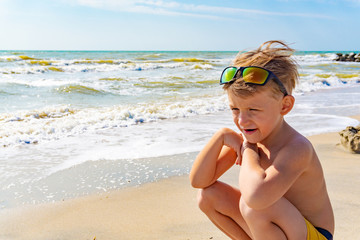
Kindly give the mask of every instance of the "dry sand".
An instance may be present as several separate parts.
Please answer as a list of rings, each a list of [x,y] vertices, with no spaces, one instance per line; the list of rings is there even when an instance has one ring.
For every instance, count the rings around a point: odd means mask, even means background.
[[[154,239],[227,239],[198,209],[196,203],[196,190],[191,188],[187,176],[183,176],[162,180],[158,182],[116,191],[106,194],[96,195],[54,203],[32,206],[22,209],[2,211],[0,217],[0,239],[9,240],[20,239],[52,240],[58,239],[95,240]],[[360,227],[360,179],[358,172],[360,168],[360,155],[347,152],[339,145],[340,139],[338,133],[329,133],[308,137],[315,147],[323,166],[330,196],[334,209],[336,224],[334,239],[349,240],[360,239],[358,231]],[[239,167],[235,166],[223,176],[222,180],[232,184],[236,184]]]

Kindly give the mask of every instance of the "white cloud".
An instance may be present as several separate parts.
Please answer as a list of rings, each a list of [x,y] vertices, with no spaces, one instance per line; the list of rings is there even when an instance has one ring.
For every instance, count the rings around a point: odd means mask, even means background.
[[[77,1],[69,0],[64,0],[78,5],[114,11],[127,12],[133,12],[149,14],[160,15],[185,16],[218,19],[230,18],[229,14],[237,15],[238,13],[253,15],[289,16],[311,18],[323,18],[328,19],[333,18],[328,16],[319,14],[297,13],[292,13],[274,12],[251,9],[234,8],[213,6],[189,4],[185,4],[174,1],[150,0],[75,0]]]
[[[184,5],[176,2],[153,1],[151,0],[88,0],[75,0],[77,1],[69,0],[63,0],[61,1],[66,2],[72,5],[77,5],[90,7],[95,8],[121,12],[128,12],[150,14],[159,15],[182,16],[186,16],[203,18],[220,19],[216,16],[203,13],[199,13],[187,11],[184,11]]]
[[[232,8],[226,7],[217,7],[201,5],[188,5],[183,7],[188,10],[189,10],[193,9],[202,12],[206,12],[219,13],[219,12],[231,14],[247,13],[248,14],[263,15],[284,16],[295,16],[299,17],[320,18],[330,18],[330,17],[323,15],[317,14],[297,13],[293,13],[273,12],[266,11],[251,9]]]

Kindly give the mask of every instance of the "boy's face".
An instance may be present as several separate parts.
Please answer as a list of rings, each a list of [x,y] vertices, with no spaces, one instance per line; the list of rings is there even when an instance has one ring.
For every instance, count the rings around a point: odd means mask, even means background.
[[[256,143],[261,142],[271,134],[276,127],[279,127],[282,120],[282,98],[276,99],[274,98],[270,89],[264,89],[261,91],[257,92],[251,96],[243,97],[236,96],[230,91],[228,91],[228,96],[230,108],[232,112],[234,122],[241,132],[246,140],[251,143]]]

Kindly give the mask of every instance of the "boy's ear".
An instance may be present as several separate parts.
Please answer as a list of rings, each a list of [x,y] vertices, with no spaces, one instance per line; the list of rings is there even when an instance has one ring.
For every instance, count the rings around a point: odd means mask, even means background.
[[[283,116],[287,114],[291,111],[293,107],[295,102],[295,98],[291,95],[289,95],[285,96],[282,100],[282,105],[281,112],[280,112]]]

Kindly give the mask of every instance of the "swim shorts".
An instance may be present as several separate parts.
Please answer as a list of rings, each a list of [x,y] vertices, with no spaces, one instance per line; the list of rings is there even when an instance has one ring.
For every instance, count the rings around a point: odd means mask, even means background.
[[[333,240],[333,237],[331,233],[324,229],[323,228],[315,227],[307,220],[305,219],[306,224],[307,228],[307,240]]]

